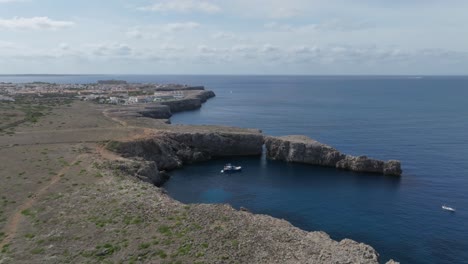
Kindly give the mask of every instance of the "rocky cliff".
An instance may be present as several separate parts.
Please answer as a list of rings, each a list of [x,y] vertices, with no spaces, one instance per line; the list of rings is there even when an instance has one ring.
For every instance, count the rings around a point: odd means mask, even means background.
[[[160,186],[169,178],[164,170],[171,170],[188,163],[208,160],[215,157],[232,156],[261,155],[263,144],[266,145],[267,157],[271,159],[325,166],[356,171],[380,173],[391,175],[401,175],[401,167],[398,161],[384,162],[363,157],[355,157],[346,155],[331,147],[304,136],[266,137],[260,131],[236,128],[193,126],[168,126],[153,131],[153,134],[124,141],[112,141],[107,144],[107,148],[129,159],[114,162],[110,165],[113,169],[135,176],[140,179]],[[194,237],[199,238],[206,236],[220,245],[211,247],[212,252],[223,252],[225,258],[235,259],[242,263],[368,263],[377,264],[379,255],[372,247],[347,239],[338,242],[333,240],[324,232],[306,232],[294,227],[286,221],[236,210],[227,205],[202,205],[186,206],[184,210],[190,210],[190,221],[208,227],[213,225],[220,216],[223,220],[222,228],[208,228]],[[137,111],[140,116],[155,118],[165,118],[166,113],[197,109],[215,93],[200,90],[180,101],[168,101],[154,108],[141,109]],[[220,241],[231,241],[236,245],[235,250],[227,251]],[[164,203],[170,204],[174,201],[168,197]],[[227,224],[225,219],[234,219]],[[171,205],[164,208],[178,208]]]
[[[197,91],[187,96],[182,100],[173,100],[160,103],[163,105],[169,106],[171,112],[173,113],[185,111],[194,110],[200,108],[204,102],[205,102],[210,98],[215,97],[215,93],[212,91],[207,91],[203,90],[201,91]]]
[[[263,136],[260,131],[246,130],[242,132],[227,132],[207,131],[189,132],[157,131],[152,135],[143,138],[120,142],[114,141],[107,144],[107,148],[118,153],[127,158],[141,158],[147,161],[153,161],[159,170],[171,170],[179,167],[187,163],[205,161],[214,157],[235,156],[261,155],[263,143]]]
[[[207,91],[202,87],[187,87],[186,93],[188,93],[184,99],[178,100],[172,100],[163,102],[151,103],[147,104],[123,105],[113,108],[109,108],[105,110],[105,114],[112,118],[115,118],[127,122],[131,122],[138,118],[144,117],[154,119],[169,119],[174,113],[183,111],[194,110],[200,108],[204,102],[213,97],[215,97],[215,93],[211,91]]]
[[[169,86],[167,87],[159,87],[154,90],[159,91],[183,91],[200,90],[205,90],[205,87],[203,86]]]
[[[265,144],[268,158],[275,160],[281,160],[289,162],[293,162],[332,167],[359,172],[363,172],[378,173],[386,175],[400,176],[402,173],[400,162],[392,160],[387,162],[368,158],[365,156],[356,157],[343,154],[330,146],[326,145],[304,136],[285,136],[283,137],[265,137]]]

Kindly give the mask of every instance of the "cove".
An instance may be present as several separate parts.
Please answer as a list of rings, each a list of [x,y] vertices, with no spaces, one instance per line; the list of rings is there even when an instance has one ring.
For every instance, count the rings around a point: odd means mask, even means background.
[[[417,80],[403,76],[378,77],[372,76],[345,77],[333,76],[205,76],[186,78],[192,82],[205,84],[207,88],[214,90],[217,95],[199,110],[177,114],[170,119],[175,124],[218,124],[262,129],[265,134],[278,136],[295,134],[308,136],[350,154],[358,155],[363,154],[383,160],[396,159],[402,162],[404,172],[401,179],[389,179],[385,177],[340,171],[303,165],[278,163],[282,170],[272,170],[273,162],[267,161],[267,172],[261,170],[248,176],[243,185],[231,193],[228,189],[241,184],[239,179],[229,182],[224,177],[213,178],[217,186],[205,186],[204,177],[210,177],[209,167],[216,175],[224,163],[231,162],[253,169],[242,160],[223,160],[216,164],[210,162],[187,167],[180,171],[176,171],[166,187],[171,195],[186,202],[201,202],[202,198],[195,195],[189,198],[190,190],[216,188],[203,197],[212,197],[223,192],[223,197],[204,201],[229,203],[235,207],[244,206],[256,213],[264,213],[283,218],[308,231],[323,230],[336,239],[349,238],[372,245],[380,254],[383,262],[391,258],[402,263],[464,263],[468,257],[468,209],[468,174],[468,133],[468,103],[468,77],[426,76]],[[458,208],[456,214],[448,214],[440,209],[444,203]],[[188,189],[184,198],[175,193],[177,188]],[[273,182],[281,182],[273,188],[267,187]]]
[[[373,174],[340,171],[333,168],[326,168],[300,164],[292,164],[253,157],[237,157],[215,160],[186,166],[171,173],[171,179],[163,186],[173,198],[185,203],[227,203],[238,209],[243,206],[255,213],[270,215],[274,217],[286,219],[294,225],[305,230],[325,230],[334,239],[342,239],[350,236],[359,242],[368,243],[372,240],[372,246],[380,251],[382,262],[394,257],[406,246],[398,241],[394,241],[394,250],[382,251],[385,247],[384,238],[379,230],[386,228],[386,219],[392,214],[398,213],[400,178]],[[219,173],[224,164],[229,162],[243,166],[243,171],[239,173],[225,174]]]

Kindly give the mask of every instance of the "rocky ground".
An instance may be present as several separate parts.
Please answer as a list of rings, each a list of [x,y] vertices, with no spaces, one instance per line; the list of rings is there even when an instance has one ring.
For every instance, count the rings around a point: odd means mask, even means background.
[[[0,263],[378,263],[378,254],[369,246],[349,240],[335,241],[322,232],[306,232],[294,227],[286,221],[244,211],[237,211],[226,205],[185,205],[174,200],[161,189],[136,177],[138,173],[148,175],[138,166],[147,161],[121,156],[107,150],[113,142],[133,142],[164,134],[191,140],[194,134],[208,131],[214,135],[221,135],[228,138],[235,134],[254,134],[259,132],[235,128],[196,126],[173,126],[141,116],[126,119],[112,113],[115,108],[77,101],[72,103],[42,106],[48,109],[36,120],[30,120],[12,125],[11,121],[0,121],[9,128],[0,134],[0,252]],[[180,160],[185,155],[196,155],[190,145],[180,147],[190,152],[173,154]],[[210,153],[215,150],[198,148]],[[15,117],[22,120],[18,112]]]

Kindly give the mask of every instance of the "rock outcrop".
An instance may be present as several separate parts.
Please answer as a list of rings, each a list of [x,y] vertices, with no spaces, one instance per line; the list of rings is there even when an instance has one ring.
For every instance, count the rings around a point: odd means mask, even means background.
[[[203,86],[169,86],[167,87],[159,87],[154,90],[159,91],[184,91],[201,90],[205,90],[205,87]]]
[[[337,162],[336,168],[358,172],[363,172],[378,173],[386,175],[399,176],[402,174],[401,165],[399,161],[393,160],[386,162],[379,160],[371,159],[365,156],[360,156],[356,157],[347,155],[345,158]]]
[[[121,105],[116,108],[110,108],[105,110],[106,115],[112,118],[116,118],[122,120],[132,120],[143,117],[155,119],[169,119],[174,113],[179,112],[193,110],[200,108],[204,102],[213,97],[215,97],[215,93],[212,91],[207,91],[202,87],[188,87],[184,89],[179,90],[185,90],[187,94],[185,98],[178,100],[172,100],[145,104],[125,105]]]
[[[341,169],[359,172],[377,173],[386,175],[399,176],[402,174],[401,165],[399,161],[392,160],[387,162],[379,160],[371,159],[365,156],[356,157],[343,154],[330,146],[326,145],[304,136],[285,136],[283,137],[265,137],[265,143],[267,154],[269,159],[323,166],[334,167]]]
[[[208,91],[202,90],[204,91],[198,91],[191,94],[182,100],[173,100],[160,103],[163,105],[169,106],[171,112],[173,113],[185,111],[194,110],[200,108],[204,102],[205,102],[210,98],[215,97],[215,95],[213,91]]]
[[[170,177],[164,172],[160,173],[156,164],[154,161],[147,161],[140,159],[136,159],[134,160],[116,160],[108,163],[107,166],[111,169],[133,176],[145,182],[151,183],[159,187],[163,185]]]
[[[175,132],[159,131],[151,136],[134,140],[122,142],[111,142],[106,146],[111,150],[119,153],[125,157],[138,157],[148,161],[154,161],[159,170],[171,170],[179,167],[184,164],[209,160],[214,157],[261,155],[263,142],[263,136],[260,131],[254,132],[249,130],[245,132]]]
[[[335,167],[337,162],[345,158],[345,155],[342,154],[337,150],[329,146],[304,136],[286,136],[282,137],[265,137],[265,144],[267,152],[267,158],[275,160],[280,160],[290,162],[303,163],[322,166]]]

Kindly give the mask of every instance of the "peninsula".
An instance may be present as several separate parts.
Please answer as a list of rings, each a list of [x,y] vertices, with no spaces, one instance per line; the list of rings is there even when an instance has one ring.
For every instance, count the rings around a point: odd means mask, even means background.
[[[41,83],[27,84],[0,84],[0,95],[5,99],[0,102],[1,199],[0,204],[0,263],[52,263],[113,262],[136,263],[379,263],[379,254],[370,246],[347,239],[336,242],[323,232],[307,232],[299,229],[284,220],[234,209],[228,205],[183,204],[169,197],[160,186],[170,177],[168,171],[190,163],[209,160],[214,157],[244,155],[260,155],[265,144],[268,158],[357,171],[400,176],[402,171],[398,161],[385,162],[362,157],[347,156],[328,146],[302,136],[272,137],[263,135],[260,130],[217,126],[171,125],[169,118],[174,113],[198,108],[215,94],[202,88],[182,85],[132,84],[113,80],[87,85],[62,85]]]

